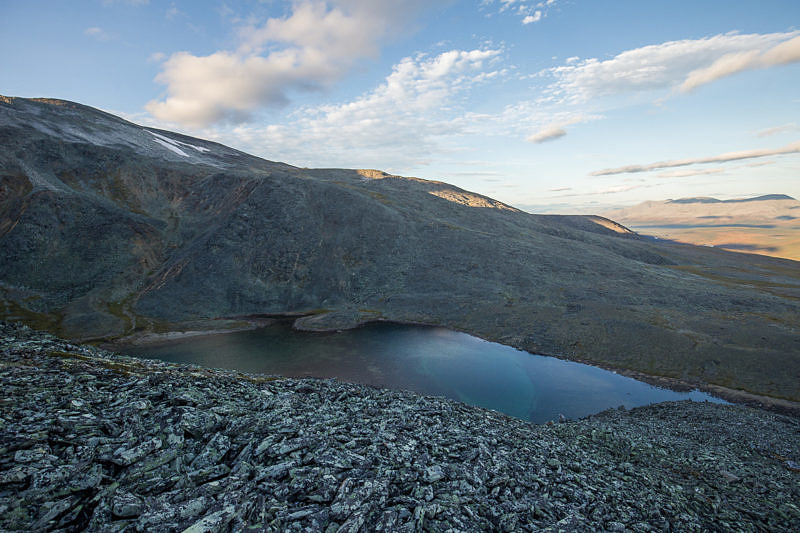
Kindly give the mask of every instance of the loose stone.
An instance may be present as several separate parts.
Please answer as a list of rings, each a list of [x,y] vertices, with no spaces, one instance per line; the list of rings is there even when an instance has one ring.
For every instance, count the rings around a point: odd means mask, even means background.
[[[629,410],[613,409],[588,418],[540,426],[443,399],[326,380],[276,378],[127,358],[92,347],[77,346],[14,324],[0,323],[0,531],[163,531],[167,532],[268,531],[348,532],[481,531],[800,531],[800,422],[796,419],[740,406],[685,402],[661,404]]]

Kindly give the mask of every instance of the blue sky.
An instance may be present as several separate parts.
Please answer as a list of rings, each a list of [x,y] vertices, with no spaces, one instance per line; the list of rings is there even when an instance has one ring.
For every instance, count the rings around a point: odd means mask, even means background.
[[[309,167],[377,168],[398,174],[446,181],[518,206],[530,206],[538,212],[594,212],[642,201],[691,196],[738,197],[771,193],[800,194],[800,1],[680,1],[500,0],[436,1],[324,0],[219,2],[215,1],[160,2],[155,0],[35,1],[4,0],[0,28],[0,95],[65,98],[110,111],[136,122],[212,139],[266,158]]]

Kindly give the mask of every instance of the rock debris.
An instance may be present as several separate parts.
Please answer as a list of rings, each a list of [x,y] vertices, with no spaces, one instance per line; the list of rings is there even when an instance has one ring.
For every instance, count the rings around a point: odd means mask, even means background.
[[[740,406],[685,402],[660,404],[631,410],[612,410],[581,420],[537,426],[494,412],[443,399],[326,380],[288,379],[126,358],[88,346],[77,346],[19,325],[0,322],[0,530],[53,531],[305,531],[309,532],[410,531],[800,531],[800,420]]]

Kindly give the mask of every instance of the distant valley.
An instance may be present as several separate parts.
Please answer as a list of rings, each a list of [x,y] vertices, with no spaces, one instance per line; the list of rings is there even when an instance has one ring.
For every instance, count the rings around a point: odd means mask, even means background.
[[[608,217],[644,235],[699,245],[712,246],[732,251],[754,253],[796,260],[800,260],[800,201],[786,195],[775,194],[757,197],[729,200],[720,200],[713,198],[689,198],[661,201],[648,201],[628,208],[618,209],[604,213]]]

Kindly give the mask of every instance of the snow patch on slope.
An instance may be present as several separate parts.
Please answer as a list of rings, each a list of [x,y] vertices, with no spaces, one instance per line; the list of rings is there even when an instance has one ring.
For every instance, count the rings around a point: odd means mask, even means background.
[[[163,146],[182,156],[189,157],[189,154],[185,153],[180,147],[186,147],[191,148],[201,153],[209,152],[210,150],[207,148],[194,145],[184,142],[175,140],[148,130],[147,131],[156,138],[154,140]]]
[[[160,139],[156,138],[154,141],[168,149],[177,154],[186,157],[190,156],[175,145],[171,144]]]

